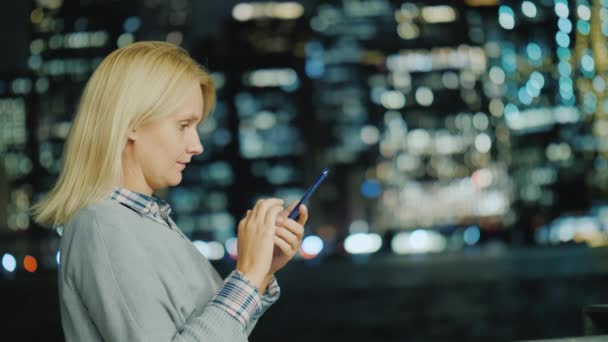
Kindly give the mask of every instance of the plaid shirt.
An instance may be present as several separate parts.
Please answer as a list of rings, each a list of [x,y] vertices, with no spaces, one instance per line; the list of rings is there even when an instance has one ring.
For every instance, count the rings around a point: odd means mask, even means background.
[[[170,204],[163,200],[155,196],[150,196],[137,192],[131,191],[125,188],[115,187],[111,197],[113,199],[143,215],[145,215],[153,220],[173,229],[169,219],[172,211]]]
[[[257,287],[243,275],[240,271],[234,270],[224,281],[217,294],[212,298],[210,305],[219,307],[228,313],[240,322],[247,328],[259,318],[280,296],[280,288],[274,275],[269,283],[265,295],[261,296]],[[111,195],[111,199],[115,200],[127,207],[175,231],[186,240],[190,241],[180,230],[170,217],[172,210],[169,203],[155,196],[150,196],[119,187],[115,187]]]

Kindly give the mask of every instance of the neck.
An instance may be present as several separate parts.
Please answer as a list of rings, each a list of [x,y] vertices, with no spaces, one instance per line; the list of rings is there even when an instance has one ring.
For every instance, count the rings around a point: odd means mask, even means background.
[[[134,160],[130,158],[125,154],[122,161],[122,178],[118,185],[128,190],[144,194],[152,197],[154,190],[149,186],[145,180],[145,177],[141,169]]]

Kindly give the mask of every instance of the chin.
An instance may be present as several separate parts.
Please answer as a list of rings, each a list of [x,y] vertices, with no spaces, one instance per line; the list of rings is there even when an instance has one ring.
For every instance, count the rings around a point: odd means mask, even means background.
[[[169,179],[168,180],[167,182],[169,186],[176,186],[180,184],[182,182],[183,178],[181,174],[180,172],[180,174]]]

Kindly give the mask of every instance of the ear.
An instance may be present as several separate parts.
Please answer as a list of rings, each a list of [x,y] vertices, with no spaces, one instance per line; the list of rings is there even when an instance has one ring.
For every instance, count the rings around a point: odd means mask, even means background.
[[[137,135],[138,137],[136,130],[137,129],[134,129],[130,131],[127,136],[129,141],[133,141],[137,140]]]

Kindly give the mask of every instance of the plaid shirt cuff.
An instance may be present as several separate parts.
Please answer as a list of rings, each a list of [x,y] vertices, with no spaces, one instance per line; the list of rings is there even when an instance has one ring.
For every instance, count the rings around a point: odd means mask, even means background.
[[[277,301],[280,296],[280,288],[277,280],[275,276],[273,276],[268,284],[268,286],[265,294],[262,298],[263,306],[263,311],[264,311],[273,304]]]
[[[266,310],[271,305],[277,300],[280,295],[280,289],[274,275],[270,282],[265,295],[261,296],[257,287],[250,281],[239,271],[235,270],[226,278],[223,285],[220,290],[211,301],[210,305],[216,306],[224,310],[247,328],[249,324],[259,318]]]

